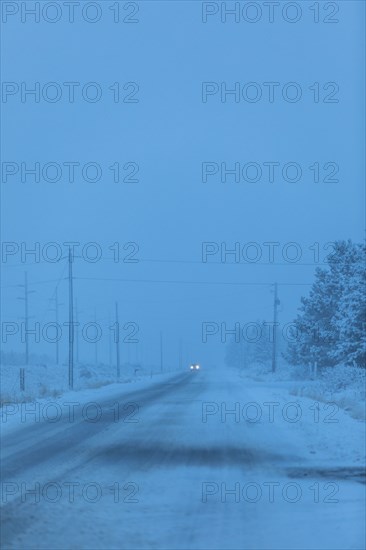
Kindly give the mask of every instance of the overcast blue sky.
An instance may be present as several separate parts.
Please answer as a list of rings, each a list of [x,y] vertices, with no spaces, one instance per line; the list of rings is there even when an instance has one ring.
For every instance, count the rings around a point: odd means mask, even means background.
[[[272,287],[258,283],[280,282],[281,323],[293,319],[301,296],[307,293],[315,272],[313,243],[319,243],[321,261],[325,256],[324,244],[339,239],[364,239],[363,201],[364,171],[364,2],[353,1],[330,3],[340,8],[335,16],[319,2],[319,23],[315,23],[310,1],[297,2],[302,15],[296,24],[284,20],[281,10],[270,24],[263,2],[254,3],[263,11],[259,22],[221,20],[221,11],[202,20],[202,10],[216,10],[220,2],[204,7],[200,1],[138,2],[137,23],[113,22],[112,2],[99,2],[101,20],[93,24],[82,19],[77,11],[74,23],[68,22],[64,5],[60,22],[21,20],[21,13],[2,16],[2,78],[6,85],[2,106],[3,126],[2,162],[14,162],[20,171],[2,180],[2,240],[32,247],[35,243],[98,242],[104,258],[95,264],[76,258],[73,275],[98,279],[127,279],[131,281],[74,280],[82,322],[91,321],[95,310],[101,321],[113,313],[114,301],[119,300],[121,321],[135,321],[139,326],[139,353],[147,363],[159,362],[159,331],[163,330],[166,364],[177,364],[179,338],[183,339],[186,361],[222,362],[224,347],[217,336],[201,344],[201,323],[207,321],[231,324],[272,318]],[[22,314],[23,303],[16,298],[23,290],[12,285],[22,284],[25,268],[31,284],[51,280],[35,286],[29,302],[33,321],[51,321],[53,313],[46,310],[58,279],[65,276],[65,259],[56,264],[28,257],[24,264],[19,252],[3,261],[4,320],[17,320]],[[69,182],[66,167],[59,182],[35,181],[29,175],[21,182],[22,165],[71,162],[98,163],[104,176],[96,183],[84,181],[78,166],[74,183]],[[257,243],[263,255],[259,263],[224,263],[216,253],[202,264],[202,242],[226,243],[229,249],[238,241],[241,251],[249,241]],[[259,182],[220,180],[220,171],[202,182],[202,162],[211,162],[213,166],[256,163],[264,170]],[[54,103],[28,96],[21,102],[21,81],[30,87],[56,81],[62,89],[62,99]],[[241,90],[251,81],[264,94],[256,103],[230,95],[222,102],[220,93],[222,86],[232,89],[237,81]],[[139,263],[114,263],[109,245],[137,242]],[[114,182],[110,166],[117,162],[138,164],[137,183]],[[135,103],[114,102],[113,92],[107,88],[119,81],[121,98],[135,89],[132,85],[123,91],[124,83],[138,83]],[[80,90],[88,82],[97,82],[103,97],[95,103],[83,100]],[[302,247],[302,259],[295,264],[283,260],[282,249],[291,241]],[[290,161],[299,164],[303,174],[298,182],[284,181],[281,168]],[[303,95],[298,102],[284,101],[282,91],[288,82],[295,82]],[[62,279],[59,287],[61,320],[67,320],[67,283]],[[202,82],[215,82],[219,91],[202,102]],[[265,162],[280,163],[273,183],[268,182]],[[75,102],[69,103],[64,82],[80,82],[75,89]],[[135,3],[120,2],[121,18],[133,12]],[[269,262],[267,242],[278,242],[274,263]],[[274,101],[269,102],[267,82],[276,82]],[[336,182],[322,181],[337,166]],[[92,347],[84,345],[83,358],[93,357]],[[53,354],[50,345],[40,344],[38,349]],[[314,101],[315,83],[319,82],[319,102]],[[315,163],[319,163],[319,182],[314,182]],[[16,340],[8,347],[21,350],[23,346]],[[325,17],[339,19],[337,23],[324,23]],[[107,360],[107,338],[101,353]],[[135,165],[130,165],[122,172],[124,177]]]

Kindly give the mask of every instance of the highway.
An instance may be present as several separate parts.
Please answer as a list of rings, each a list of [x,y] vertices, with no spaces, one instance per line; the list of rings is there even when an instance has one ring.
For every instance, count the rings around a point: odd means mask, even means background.
[[[2,548],[129,549],[307,549],[362,548],[364,532],[360,532],[364,486],[360,481],[360,471],[354,466],[341,468],[339,462],[329,467],[332,448],[313,450],[318,440],[308,443],[309,433],[323,437],[309,415],[300,422],[291,422],[295,410],[282,401],[268,401],[272,390],[244,381],[233,373],[203,370],[166,375],[133,387],[129,384],[114,385],[90,392],[91,398],[78,401],[78,393],[62,397],[32,415],[32,403],[22,412],[24,421],[10,427],[3,423],[2,448]],[[288,419],[284,421],[282,412],[285,406]]]

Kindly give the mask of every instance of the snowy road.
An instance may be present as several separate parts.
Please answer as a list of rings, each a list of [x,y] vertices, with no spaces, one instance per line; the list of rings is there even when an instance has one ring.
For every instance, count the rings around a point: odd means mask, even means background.
[[[287,396],[287,402],[276,389],[244,381],[233,373],[203,372],[172,374],[134,388],[115,385],[92,391],[77,402],[78,394],[64,396],[53,403],[36,409],[33,415],[21,410],[23,422],[3,423],[2,452],[2,548],[207,549],[364,549],[363,514],[364,485],[360,482],[361,458],[341,451],[361,428],[355,421],[338,412],[322,417],[322,411],[316,411],[309,400]]]

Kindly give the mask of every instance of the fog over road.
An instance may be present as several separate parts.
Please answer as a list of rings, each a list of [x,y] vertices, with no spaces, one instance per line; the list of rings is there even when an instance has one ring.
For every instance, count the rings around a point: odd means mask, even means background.
[[[335,457],[326,437],[333,441],[342,431],[342,417],[337,424],[316,423],[309,406],[289,395],[286,404],[273,388],[240,378],[236,373],[204,370],[165,375],[132,388],[128,385],[114,385],[89,392],[88,408],[74,405],[74,418],[70,402],[78,400],[78,393],[56,400],[64,414],[54,422],[44,420],[36,422],[31,414],[14,426],[3,424],[2,449],[2,548],[56,548],[191,549],[279,549],[362,548],[364,533],[359,531],[362,524],[364,486],[360,481],[360,469]],[[293,422],[296,411],[295,400],[302,413],[300,422]],[[48,407],[49,420],[56,409]]]

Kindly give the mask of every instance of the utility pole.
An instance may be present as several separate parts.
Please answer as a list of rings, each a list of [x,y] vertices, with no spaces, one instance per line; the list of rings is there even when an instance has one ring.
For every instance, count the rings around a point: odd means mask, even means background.
[[[182,367],[182,341],[180,338],[179,343],[179,368],[181,371]]]
[[[117,376],[117,380],[121,379],[120,378],[120,358],[119,337],[119,321],[118,306],[118,302],[115,302],[115,316],[116,322],[115,320],[116,328],[116,360]]]
[[[98,343],[97,338],[96,336],[95,347],[95,366],[99,365],[98,364]],[[94,308],[94,318],[95,326],[97,327],[97,319],[96,308]],[[98,329],[97,328],[97,333],[98,333]]]
[[[160,369],[162,373],[163,371],[163,338],[162,331],[160,331]]]
[[[55,313],[56,325],[58,331],[59,323],[59,311],[58,292],[58,288],[56,285],[55,298]],[[56,365],[60,364],[59,363],[59,340],[57,337],[56,342]]]
[[[50,299],[55,303],[55,307],[50,310],[55,312],[55,318],[57,335],[58,335],[59,325],[59,306],[61,305],[58,300],[58,286],[56,286],[55,293],[55,297]],[[56,344],[55,350],[56,358],[56,365],[59,365],[59,339],[57,336],[56,340],[55,344]]]
[[[277,283],[274,283],[274,299],[273,326],[273,334],[272,357],[272,372],[276,372],[277,360],[277,308],[280,302],[278,298],[278,287]]]
[[[135,346],[135,364],[137,365],[139,364],[138,359],[138,343],[136,343]]]
[[[25,270],[24,275],[24,283],[23,285],[19,285],[17,286],[24,287],[24,297],[20,297],[17,299],[24,300],[25,309],[24,313],[25,339],[25,364],[28,365],[29,363],[29,354],[28,331],[28,323],[29,319],[28,306],[28,296],[29,294],[35,292],[33,291],[29,291],[28,288],[28,280],[27,273]]]
[[[73,277],[72,266],[73,260],[71,250],[71,246],[69,249],[68,261],[69,265],[69,272],[68,276],[69,284],[69,373],[68,371],[69,379],[69,388],[73,390],[74,382],[74,358],[73,354],[74,350],[74,335],[73,312],[73,304],[74,306],[73,297]]]
[[[29,361],[29,353],[28,332],[28,282],[27,273],[25,270],[24,275],[24,291],[25,313],[25,364],[28,365]]]
[[[79,316],[78,303],[76,297],[75,299],[75,342],[76,360],[76,364],[79,364]]]
[[[245,370],[246,364],[246,363],[244,340],[241,334],[240,345],[240,358],[239,362],[240,364],[240,368],[243,372]]]
[[[109,328],[108,335],[109,353],[109,365],[112,366],[112,336],[111,331]],[[108,326],[111,327],[111,317],[109,312],[108,321]]]

